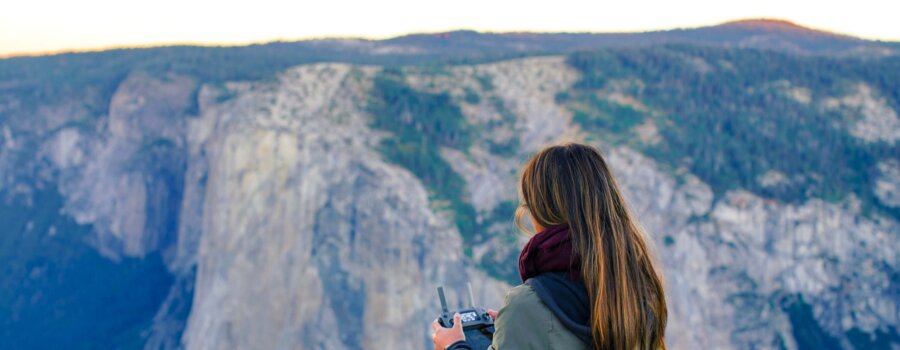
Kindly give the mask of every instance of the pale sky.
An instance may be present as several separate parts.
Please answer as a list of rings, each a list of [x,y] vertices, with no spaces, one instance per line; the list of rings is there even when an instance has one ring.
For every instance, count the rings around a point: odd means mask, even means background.
[[[590,1],[556,0],[533,1],[529,0],[457,0],[439,1],[417,0],[355,0],[284,1],[270,0],[239,1],[219,0],[160,0],[139,2],[123,0],[6,0],[0,7],[0,55],[141,46],[177,43],[206,44],[241,44],[322,37],[349,37],[384,38],[415,32],[435,32],[462,29],[485,31],[570,31],[609,32],[657,30],[712,25],[736,19],[759,18],[785,19],[805,26],[871,39],[900,41],[900,0],[858,0],[848,1],[818,0],[764,0],[744,1],[714,0],[598,0]]]

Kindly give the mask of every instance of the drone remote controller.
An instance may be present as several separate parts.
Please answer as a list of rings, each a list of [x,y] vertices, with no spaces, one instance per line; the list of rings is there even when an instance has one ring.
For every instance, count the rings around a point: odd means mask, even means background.
[[[494,321],[484,308],[474,306],[471,284],[468,285],[469,308],[452,312],[448,308],[443,288],[441,285],[437,289],[441,304],[441,313],[439,319],[440,325],[445,328],[451,328],[453,325],[453,315],[458,312],[460,314],[464,334],[468,343],[475,349],[486,349],[491,346],[494,332]]]

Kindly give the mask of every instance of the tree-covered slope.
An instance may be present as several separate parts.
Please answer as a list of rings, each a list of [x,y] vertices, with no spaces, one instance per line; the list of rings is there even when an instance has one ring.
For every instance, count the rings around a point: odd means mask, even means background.
[[[788,202],[819,198],[835,201],[854,195],[862,201],[866,210],[877,210],[900,219],[898,208],[882,202],[874,192],[879,162],[899,158],[896,123],[884,125],[896,129],[853,134],[858,124],[877,123],[874,119],[897,120],[889,111],[900,110],[900,58],[866,59],[799,56],[768,51],[707,48],[684,46],[666,46],[646,49],[607,50],[572,54],[568,62],[583,75],[572,91],[559,95],[560,102],[573,108],[575,120],[600,139],[635,146],[674,170],[685,168],[711,185],[718,194],[731,189],[745,189],[766,197]],[[853,102],[841,104],[841,98],[852,99],[861,93],[873,103],[886,107],[884,114],[869,116],[866,107]],[[651,125],[656,134],[642,138],[640,132]]]

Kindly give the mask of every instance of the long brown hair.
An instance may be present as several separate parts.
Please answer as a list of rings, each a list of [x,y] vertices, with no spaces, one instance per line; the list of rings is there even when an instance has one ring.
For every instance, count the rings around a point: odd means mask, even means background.
[[[546,147],[530,158],[523,169],[520,179],[520,193],[522,204],[516,212],[516,224],[526,232],[520,221],[527,212],[543,227],[568,223],[575,257],[579,260],[583,279],[590,298],[591,312],[590,323],[594,349],[632,350],[637,349],[666,349],[664,339],[667,317],[663,280],[640,226],[632,216],[613,176],[600,152],[592,146],[579,143],[568,143]]]

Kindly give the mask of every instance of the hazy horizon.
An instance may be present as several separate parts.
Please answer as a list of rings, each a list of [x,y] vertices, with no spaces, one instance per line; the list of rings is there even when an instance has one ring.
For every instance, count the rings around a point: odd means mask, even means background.
[[[703,27],[747,19],[772,19],[788,21],[804,27],[871,40],[900,41],[900,24],[891,17],[900,6],[876,0],[860,0],[851,6],[835,2],[795,1],[791,2],[761,1],[740,5],[701,0],[673,3],[655,0],[610,4],[584,4],[571,0],[563,0],[548,7],[526,2],[482,2],[466,0],[449,3],[424,3],[407,0],[390,0],[377,3],[356,3],[350,1],[310,4],[283,4],[273,0],[258,1],[251,6],[196,1],[188,3],[165,0],[140,9],[105,0],[90,0],[78,3],[58,3],[52,0],[13,3],[10,10],[0,13],[0,57],[26,56],[111,49],[175,45],[230,46],[282,41],[297,41],[324,38],[355,38],[376,40],[417,33],[435,33],[459,30],[502,33],[511,32],[585,32],[596,33],[641,32]]]

